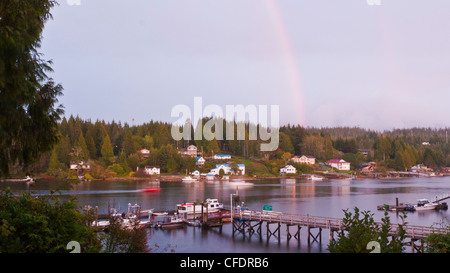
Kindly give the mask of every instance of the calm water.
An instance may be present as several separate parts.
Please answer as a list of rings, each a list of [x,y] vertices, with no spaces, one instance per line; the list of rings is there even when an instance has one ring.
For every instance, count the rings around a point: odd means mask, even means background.
[[[272,205],[274,211],[290,213],[341,218],[344,216],[343,209],[358,207],[362,210],[369,210],[375,214],[375,220],[379,221],[384,213],[377,210],[377,205],[394,204],[397,196],[400,202],[412,203],[421,198],[430,198],[450,192],[450,177],[437,177],[433,178],[412,178],[393,180],[377,180],[373,179],[357,180],[332,180],[316,182],[298,179],[276,179],[253,181],[248,181],[251,185],[238,187],[240,197],[251,210],[262,210],[262,205]],[[75,196],[78,200],[80,207],[85,205],[98,206],[100,214],[107,213],[108,203],[113,204],[122,211],[126,210],[128,203],[138,203],[142,209],[174,210],[177,203],[199,201],[209,198],[217,198],[228,207],[230,202],[230,194],[236,192],[236,186],[229,182],[202,182],[187,184],[178,182],[118,181],[96,181],[84,182],[74,186],[72,190],[62,190],[61,194]],[[238,233],[233,237],[231,224],[225,224],[221,233],[219,229],[205,230],[193,226],[178,230],[149,230],[149,244],[153,252],[189,252],[204,253],[227,252],[326,252],[328,241],[328,230],[324,230],[321,244],[316,242],[308,246],[307,242],[306,229],[302,229],[300,244],[295,238],[287,242],[285,226],[282,224],[280,241],[273,236],[267,241],[264,224],[262,239],[258,236],[244,237]],[[430,226],[449,216],[448,209],[438,211],[408,212],[406,221],[410,224]],[[29,189],[38,194],[47,194],[49,190],[60,187],[66,183],[62,181],[39,181],[30,187],[21,182],[0,182],[0,187],[9,187],[14,190]],[[161,187],[162,191],[158,193],[145,193],[138,191],[149,186]],[[399,213],[389,212],[392,223],[400,222]],[[291,233],[295,233],[297,227],[291,227]]]

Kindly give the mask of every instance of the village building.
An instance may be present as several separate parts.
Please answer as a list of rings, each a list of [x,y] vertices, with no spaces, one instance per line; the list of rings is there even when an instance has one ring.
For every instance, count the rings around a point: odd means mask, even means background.
[[[199,157],[196,158],[195,163],[197,166],[204,166],[205,164],[205,160],[204,158],[199,156]]]
[[[311,165],[314,165],[315,163],[315,157],[313,156],[309,156],[304,155],[300,156],[295,156],[291,158],[291,162],[292,161],[295,163]]]
[[[370,150],[368,149],[358,149],[358,152],[362,153],[365,157],[369,156],[370,152]]]
[[[89,160],[85,161],[71,161],[70,164],[70,169],[75,170],[81,169],[85,170],[86,169],[90,169],[90,164]]]
[[[191,171],[191,175],[196,176],[194,177],[199,177],[200,175],[200,171],[196,170],[195,169],[192,173]]]
[[[216,160],[224,160],[231,159],[231,155],[225,154],[217,154],[212,157]]]
[[[359,167],[359,171],[362,173],[367,174],[372,173],[376,170],[377,166],[377,163],[375,162],[370,162],[368,163],[364,163]]]
[[[348,162],[342,159],[332,159],[326,162],[327,165],[331,166],[331,167],[341,171],[350,170],[350,162]]]
[[[141,149],[139,151],[140,156],[146,158],[150,155],[150,150],[149,150],[145,148]]]
[[[198,151],[197,152],[197,147],[194,145],[190,145],[186,148],[184,148],[178,149],[178,153],[183,156],[197,157]]]
[[[216,164],[216,167],[210,170],[209,174],[218,175],[220,174],[220,170],[224,170],[224,174],[235,174],[231,165],[232,164]],[[245,165],[243,164],[237,164],[238,171],[238,173],[236,174],[245,175]]]
[[[144,169],[144,173],[148,175],[159,175],[160,173],[160,167],[154,166],[145,166]],[[139,166],[138,169],[139,171]]]
[[[285,167],[280,169],[280,174],[296,174],[297,172],[296,168],[294,166],[290,165],[286,165]]]
[[[432,172],[433,170],[434,169],[430,168],[423,164],[418,164],[414,166],[412,166],[409,170],[409,171],[415,173]]]

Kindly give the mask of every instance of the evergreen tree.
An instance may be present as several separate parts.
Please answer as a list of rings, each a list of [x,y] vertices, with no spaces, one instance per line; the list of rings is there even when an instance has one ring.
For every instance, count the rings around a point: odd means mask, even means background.
[[[107,166],[113,163],[114,161],[114,156],[112,146],[109,135],[107,134],[104,138],[101,150],[101,154],[103,163]]]
[[[52,78],[48,77],[47,72],[52,72],[51,62],[42,60],[39,51],[44,25],[51,17],[50,9],[56,5],[56,1],[1,0],[0,5],[0,151],[0,176],[8,176],[11,165],[18,164],[25,168],[38,159],[45,152],[51,151],[57,140],[58,121],[63,112],[62,105],[56,106],[58,102],[58,97],[62,95],[62,86],[54,82]]]

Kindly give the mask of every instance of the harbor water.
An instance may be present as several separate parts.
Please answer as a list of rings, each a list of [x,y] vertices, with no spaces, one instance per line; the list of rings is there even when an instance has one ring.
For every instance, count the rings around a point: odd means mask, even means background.
[[[40,180],[32,184],[21,182],[0,182],[0,188],[9,187],[13,190],[29,190],[36,194],[48,194],[50,190],[58,189],[63,198],[70,195],[76,198],[80,207],[87,205],[93,207],[98,206],[98,214],[106,214],[110,205],[121,211],[126,211],[129,203],[141,205],[141,209],[153,209],[163,211],[175,210],[177,204],[185,202],[203,201],[208,198],[217,198],[229,208],[231,194],[239,193],[240,200],[244,202],[249,209],[261,211],[264,205],[272,206],[273,211],[294,214],[340,218],[344,217],[344,208],[353,211],[354,207],[374,213],[375,220],[380,221],[385,212],[376,210],[378,205],[395,204],[397,197],[400,203],[414,203],[419,199],[425,198],[431,200],[438,196],[450,193],[450,177],[432,177],[430,178],[374,179],[352,180],[335,179],[320,181],[314,181],[295,178],[221,182],[215,181],[187,183],[177,182],[159,182],[140,180],[122,180],[88,181],[76,184],[70,189],[64,187],[68,182],[55,180]],[[306,228],[302,229],[300,240],[292,238],[288,240],[286,234],[286,226],[282,224],[280,240],[274,236],[267,238],[265,225],[263,225],[262,235],[244,236],[240,233],[233,234],[231,223],[225,223],[222,228],[204,229],[190,226],[180,229],[166,230],[148,229],[148,245],[152,252],[201,253],[238,253],[307,252],[327,252],[328,230],[323,230],[322,243],[314,242],[309,245],[307,241]],[[406,212],[406,222],[412,225],[431,226],[441,222],[449,216],[448,210]],[[401,223],[401,212],[388,212],[392,223]],[[162,190],[158,192],[142,192],[141,190],[148,187],[158,187]],[[295,234],[297,227],[292,226],[290,232]]]

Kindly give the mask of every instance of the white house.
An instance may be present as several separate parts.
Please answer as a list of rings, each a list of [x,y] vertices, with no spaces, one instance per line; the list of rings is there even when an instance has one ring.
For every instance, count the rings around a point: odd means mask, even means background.
[[[77,170],[78,168],[83,169],[90,169],[90,162],[88,161],[81,161],[77,162],[75,161],[71,161],[70,164],[70,169]]]
[[[154,166],[145,166],[144,171],[147,175],[151,175],[160,174],[160,167]]]
[[[194,145],[190,145],[186,148],[180,149],[179,148],[178,153],[185,156],[196,157],[197,157],[197,147]]]
[[[216,160],[222,160],[231,159],[231,155],[225,154],[217,154],[212,157]]]
[[[195,164],[198,166],[204,166],[205,164],[205,160],[204,158],[199,156],[200,157],[197,157],[195,161],[197,162]]]
[[[142,157],[147,158],[149,156],[150,152],[150,150],[144,148],[139,151],[139,152]]]
[[[285,167],[280,169],[280,174],[293,174],[297,173],[297,171],[295,167],[291,165],[286,165]]]
[[[346,162],[345,160],[341,159],[332,159],[328,161],[327,162],[326,164],[332,167],[337,169],[338,170],[350,170],[350,162]]]
[[[201,171],[195,170],[190,174],[196,177],[200,177],[200,172]]]
[[[221,169],[223,170],[225,174],[234,174],[234,173],[230,164],[216,164],[216,168],[210,170],[209,174],[219,175]],[[245,175],[245,165],[243,164],[237,164],[238,170],[238,171],[241,175]]]
[[[315,157],[313,156],[309,156],[304,155],[300,156],[295,156],[291,158],[291,162],[292,161],[296,163],[302,164],[313,165],[315,164]]]

